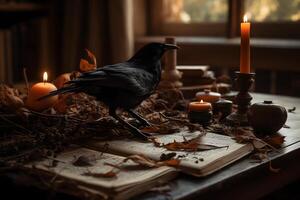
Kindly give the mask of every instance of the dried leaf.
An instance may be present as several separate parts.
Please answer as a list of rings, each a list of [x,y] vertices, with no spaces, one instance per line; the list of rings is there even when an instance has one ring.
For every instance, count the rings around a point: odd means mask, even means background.
[[[90,155],[83,155],[79,156],[75,161],[74,160],[72,164],[75,166],[82,167],[89,166],[93,166],[93,164],[97,159],[96,155],[92,155],[94,154]]]
[[[97,63],[95,55],[90,51],[87,49],[85,49],[87,53],[89,58],[92,60],[94,65],[97,66]]]
[[[54,84],[58,89],[62,88],[65,84],[67,82],[71,80],[71,76],[70,78],[71,73],[66,73],[62,74],[55,79]]]
[[[201,144],[201,138],[203,135],[204,134],[199,134],[198,136],[189,140],[187,140],[184,136],[182,142],[178,142],[176,141],[166,144],[161,143],[156,139],[158,138],[151,138],[151,140],[154,144],[155,146],[159,147],[163,147],[171,151],[188,151],[190,152],[195,151],[208,150],[212,149],[228,147],[226,146],[217,146],[213,145]]]
[[[176,159],[172,159],[168,160],[157,162],[158,167],[159,166],[163,166],[168,165],[166,166],[178,167],[180,163],[180,160]]]
[[[180,160],[176,159],[172,159],[163,161],[156,161],[146,157],[147,156],[141,155],[132,155],[125,158],[123,162],[128,162],[126,161],[130,160],[142,166],[151,168],[163,166],[169,166],[176,167],[180,164]]]
[[[159,131],[159,130],[158,126],[150,126],[146,127],[143,127],[145,128],[141,129],[142,132],[149,133],[155,133]]]
[[[162,153],[160,157],[160,161],[170,160],[170,159],[174,158],[177,154],[174,152],[170,152],[172,153],[165,153],[167,154],[163,153]]]
[[[3,84],[0,84],[0,110],[9,111],[14,111],[23,106],[24,104],[23,100],[20,97],[18,90],[15,89],[7,86],[8,85]]]
[[[296,107],[292,107],[294,108],[288,109],[289,114],[290,113],[294,113],[296,111]]]
[[[167,134],[172,134],[180,131],[180,129],[177,124],[171,123],[165,123],[158,125],[154,125],[147,127],[143,128],[141,131],[148,133],[152,133]]]
[[[104,173],[99,173],[87,172],[82,174],[82,175],[87,176],[89,176],[97,178],[113,178],[117,177],[117,173],[112,170],[109,171]]]
[[[90,63],[88,60],[84,59],[81,59],[80,62],[80,69],[82,72],[86,72],[96,70],[97,66],[96,59],[94,55],[95,54],[93,54],[88,50],[86,48],[86,51],[88,55],[88,58],[94,63]]]
[[[143,155],[132,155],[125,158],[123,162],[128,162],[126,161],[130,160],[142,166],[153,168],[151,167],[157,167],[156,163],[157,162]]]
[[[264,141],[270,145],[278,148],[283,144],[285,140],[285,136],[283,136],[279,134],[275,134],[275,135],[270,136],[264,139]]]
[[[267,153],[268,152],[258,152],[254,154],[251,156],[251,158],[260,162],[263,161],[263,160],[268,158]]]

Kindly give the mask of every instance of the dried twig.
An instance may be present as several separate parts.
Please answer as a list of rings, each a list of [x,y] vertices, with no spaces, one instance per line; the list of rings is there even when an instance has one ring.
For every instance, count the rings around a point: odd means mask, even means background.
[[[29,94],[30,87],[29,86],[28,78],[26,70],[26,68],[23,68],[23,73],[25,84],[26,84],[27,94]]]

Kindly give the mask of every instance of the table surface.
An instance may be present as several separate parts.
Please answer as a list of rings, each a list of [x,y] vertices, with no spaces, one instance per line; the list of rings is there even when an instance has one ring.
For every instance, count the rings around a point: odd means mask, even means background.
[[[180,174],[179,177],[169,183],[171,190],[166,193],[152,192],[147,192],[134,198],[136,200],[140,199],[147,200],[153,199],[158,200],[172,199],[176,200],[187,199],[241,199],[245,200],[250,199],[257,199],[273,192],[295,181],[300,181],[300,163],[297,158],[300,157],[300,110],[300,98],[289,97],[285,96],[258,94],[253,94],[253,98],[252,103],[259,102],[266,100],[271,100],[275,103],[285,106],[287,109],[295,107],[298,109],[293,113],[288,113],[288,119],[286,123],[290,128],[282,128],[279,133],[286,136],[284,146],[277,152],[273,152],[269,154],[269,159],[259,163],[256,162],[248,156],[206,177],[200,178],[193,177],[188,175]],[[13,189],[8,186],[8,182],[4,180],[2,185],[0,184],[1,188],[7,188],[2,191],[10,195],[15,194],[18,196],[18,192],[11,192],[16,190],[13,184]],[[29,183],[22,181],[20,194],[29,193],[30,198],[34,195],[33,191],[25,187]],[[274,168],[280,168],[280,171],[276,174],[269,169],[270,160]],[[38,197],[35,199],[44,199]]]
[[[266,100],[271,100],[275,103],[282,105],[288,109],[295,107],[298,109],[293,113],[288,113],[288,119],[286,123],[290,128],[282,128],[279,133],[286,136],[284,146],[277,152],[273,152],[269,154],[269,158],[259,163],[248,157],[246,157],[232,164],[209,176],[202,178],[197,178],[186,175],[181,175],[169,184],[171,189],[167,194],[169,199],[213,199],[217,198],[228,199],[226,198],[235,199],[256,199],[264,196],[286,185],[295,181],[300,180],[300,163],[297,158],[300,158],[300,110],[300,98],[274,95],[258,94],[252,94],[253,98],[252,103],[259,102]],[[147,200],[154,199],[166,199],[166,193],[148,192],[135,198]],[[279,172],[275,173],[270,170],[270,160],[274,168],[280,168]],[[269,120],[273,119],[265,119]]]

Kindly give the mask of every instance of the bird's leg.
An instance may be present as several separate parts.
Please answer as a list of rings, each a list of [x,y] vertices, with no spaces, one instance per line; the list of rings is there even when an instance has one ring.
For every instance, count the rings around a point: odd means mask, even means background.
[[[141,125],[147,126],[151,126],[151,124],[145,119],[137,113],[131,109],[128,109],[127,112],[135,118],[141,123],[143,124]]]
[[[148,139],[148,136],[144,133],[135,127],[125,121],[119,116],[116,114],[116,110],[114,109],[110,109],[109,112],[110,115],[116,119],[121,123],[127,128],[131,131],[130,132],[136,136],[145,140]]]

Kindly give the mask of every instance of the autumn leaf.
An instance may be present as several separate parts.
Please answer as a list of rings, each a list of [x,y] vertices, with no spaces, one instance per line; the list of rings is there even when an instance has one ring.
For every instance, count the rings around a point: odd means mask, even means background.
[[[156,161],[153,160],[143,155],[131,155],[129,156],[123,160],[124,163],[128,161],[129,160],[130,160],[142,166],[148,167],[153,168],[151,167],[156,167]]]
[[[178,167],[180,163],[180,160],[176,159],[171,159],[169,160],[161,161],[157,163],[157,164],[161,166],[165,165],[174,167]]]
[[[24,103],[19,94],[19,91],[4,84],[0,84],[0,110],[7,110],[12,111],[16,110],[20,108],[24,105]]]
[[[88,57],[92,60],[94,65],[97,66],[97,63],[95,55],[92,53],[87,49],[85,49],[88,55]]]
[[[142,132],[151,133],[155,133],[159,131],[159,128],[156,126],[150,126],[146,127],[143,127],[145,128],[141,129]]]
[[[187,140],[184,136],[182,142],[176,142],[178,141],[174,140],[175,141],[167,144],[160,143],[156,137],[150,138],[150,139],[156,147],[162,147],[168,149],[166,150],[175,151],[186,151],[191,152],[195,151],[208,150],[227,147],[229,146],[218,146],[205,144],[201,144],[201,138],[203,135],[204,134],[199,134],[198,136],[189,140]]]
[[[170,134],[174,133],[179,132],[180,128],[177,126],[173,124],[167,123],[163,123],[165,124],[158,125],[154,125],[141,129],[141,131],[148,133],[153,133],[166,134]]]
[[[84,59],[80,59],[80,69],[82,72],[86,72],[96,70],[97,66],[96,58],[90,51],[86,49],[86,51],[88,55],[88,58],[94,63],[90,63],[88,60]]]
[[[147,156],[141,155],[132,155],[125,158],[123,162],[127,162],[129,160],[133,161],[133,162],[145,167],[153,168],[163,166],[169,166],[176,167],[180,164],[180,160],[176,159],[173,159],[161,161],[156,161],[146,157]]]
[[[177,154],[174,152],[170,152],[172,153],[165,153],[167,154],[163,153],[162,153],[160,157],[160,161],[170,160],[170,159],[174,158]]]
[[[275,147],[278,148],[283,144],[285,140],[285,136],[283,136],[279,134],[275,134],[275,135],[270,136],[264,139],[264,141],[270,145]]]
[[[82,174],[82,175],[87,176],[89,176],[97,178],[113,178],[117,177],[117,173],[112,170],[109,171],[104,173],[99,173],[87,172]]]
[[[82,155],[75,159],[76,160],[71,163],[75,166],[82,167],[89,166],[93,166],[93,163],[98,159],[96,155],[90,154],[92,155]]]

